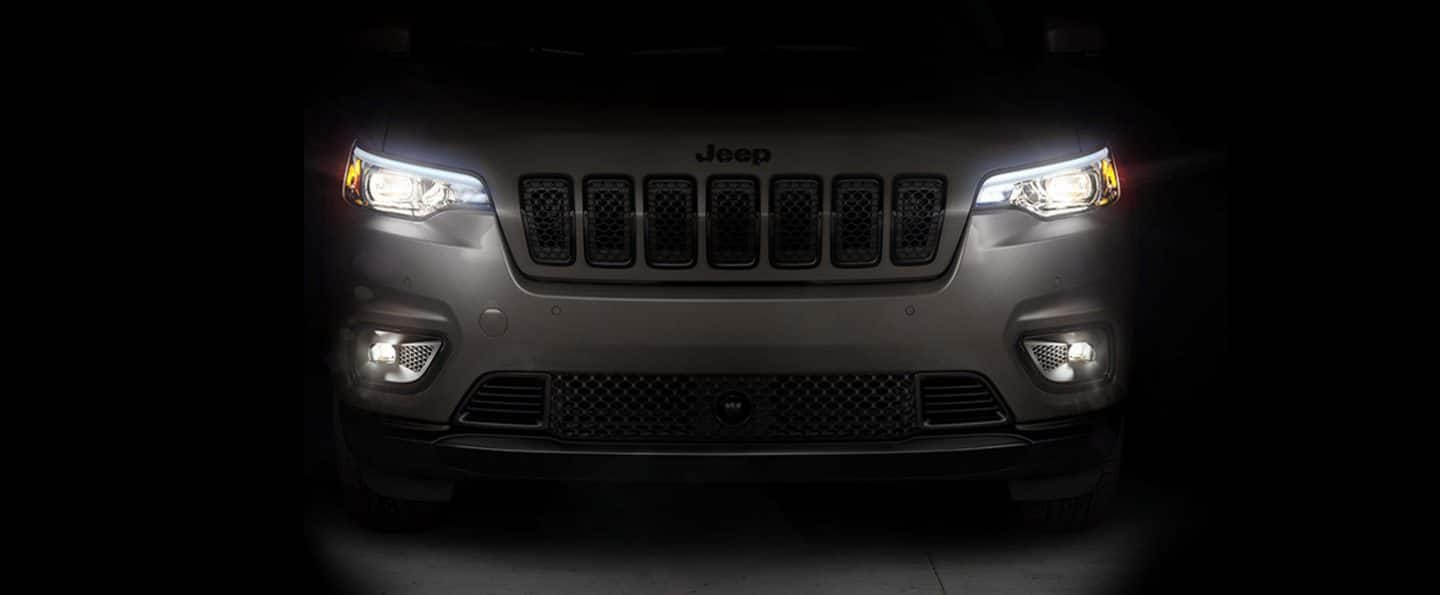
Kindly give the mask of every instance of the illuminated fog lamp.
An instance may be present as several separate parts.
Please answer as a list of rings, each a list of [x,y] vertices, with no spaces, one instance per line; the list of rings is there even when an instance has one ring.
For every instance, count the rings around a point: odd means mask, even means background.
[[[1049,333],[1025,337],[1021,342],[1021,348],[1035,371],[1047,381],[1062,384],[1072,384],[1103,379],[1108,375],[1110,366],[1108,355],[1110,347],[1107,333],[1103,329],[1094,328],[1064,332]]]
[[[395,384],[412,384],[424,377],[441,352],[443,341],[440,337],[427,334],[413,334],[409,332],[375,329],[368,329],[360,332],[361,337],[369,336],[364,340],[356,340],[353,347],[358,366],[356,371],[363,380],[374,383]]]
[[[394,344],[388,343],[375,343],[370,346],[369,353],[369,358],[371,362],[393,365],[397,360],[397,352]]]
[[[1091,362],[1095,360],[1095,350],[1088,342],[1080,341],[1068,345],[1068,360],[1071,362]]]

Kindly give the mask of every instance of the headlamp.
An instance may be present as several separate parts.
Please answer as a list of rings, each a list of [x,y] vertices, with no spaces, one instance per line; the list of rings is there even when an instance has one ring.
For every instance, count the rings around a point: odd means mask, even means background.
[[[347,201],[382,212],[419,218],[428,216],[438,211],[451,208],[491,208],[491,199],[484,181],[474,175],[417,164],[377,155],[355,145],[348,160],[344,178],[344,195]]]
[[[976,199],[976,207],[1017,207],[1041,217],[1051,217],[1077,213],[1113,203],[1118,200],[1120,193],[1118,174],[1107,148],[1083,157],[1017,171],[998,174],[986,178],[982,183]]]

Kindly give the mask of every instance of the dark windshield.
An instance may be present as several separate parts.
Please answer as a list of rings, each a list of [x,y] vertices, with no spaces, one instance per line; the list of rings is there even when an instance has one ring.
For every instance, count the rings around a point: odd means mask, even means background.
[[[517,27],[495,34],[464,19],[423,16],[399,21],[406,38],[389,56],[394,62],[422,69],[427,80],[480,90],[489,97],[533,96],[601,99],[700,97],[742,102],[782,99],[896,102],[947,97],[974,91],[979,79],[995,73],[1021,73],[1043,57],[1043,23],[1038,14],[965,3],[947,15],[908,15],[901,19],[867,20],[863,17],[840,24],[807,23],[766,26],[762,18],[738,28],[695,20],[661,25],[640,23],[587,30],[580,28]]]
[[[449,61],[494,57],[544,56],[562,58],[633,62],[682,59],[693,60],[713,59],[745,61],[794,60],[905,62],[943,58],[951,59],[1006,54],[1039,54],[1043,41],[1043,27],[1039,13],[973,2],[962,2],[946,7],[943,13],[919,13],[883,17],[861,14],[840,22],[806,21],[802,19],[770,21],[764,12],[742,22],[718,22],[699,12],[670,19],[619,25],[555,28],[542,23],[538,26],[509,28],[497,33],[461,19],[421,16],[409,20],[412,56],[425,61]]]

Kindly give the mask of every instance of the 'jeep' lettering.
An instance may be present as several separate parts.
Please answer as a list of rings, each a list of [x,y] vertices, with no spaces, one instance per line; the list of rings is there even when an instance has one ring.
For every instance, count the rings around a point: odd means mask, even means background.
[[[771,161],[771,153],[769,149],[763,148],[744,148],[734,149],[723,147],[718,148],[712,144],[708,144],[705,152],[695,154],[697,162],[709,162],[713,161],[723,163],[735,162],[752,164],[757,166]]]

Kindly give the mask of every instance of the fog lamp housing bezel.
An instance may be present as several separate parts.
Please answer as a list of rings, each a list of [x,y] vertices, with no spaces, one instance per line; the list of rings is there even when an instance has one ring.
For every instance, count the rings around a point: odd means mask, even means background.
[[[1027,329],[1015,339],[1015,351],[1021,365],[1036,384],[1051,392],[1065,392],[1085,390],[1111,381],[1116,373],[1116,347],[1111,325],[1104,323],[1088,323],[1049,328]],[[1096,363],[1102,366],[1102,371],[1093,378],[1069,382],[1062,382],[1049,379],[1039,368],[1025,341],[1048,341],[1068,343],[1087,342],[1095,349]]]
[[[350,376],[355,383],[362,386],[397,393],[414,393],[425,389],[434,379],[443,365],[450,349],[450,341],[444,333],[431,329],[419,329],[377,324],[362,324],[350,327]],[[376,333],[387,333],[401,336],[400,343],[438,342],[437,350],[421,374],[412,381],[390,381],[368,369],[367,366],[375,365],[370,359],[370,350]]]

